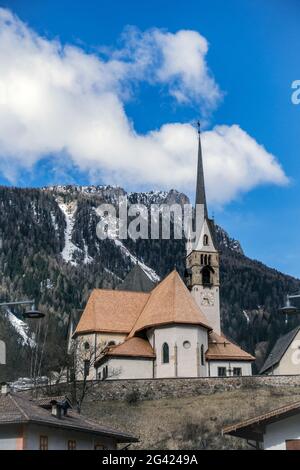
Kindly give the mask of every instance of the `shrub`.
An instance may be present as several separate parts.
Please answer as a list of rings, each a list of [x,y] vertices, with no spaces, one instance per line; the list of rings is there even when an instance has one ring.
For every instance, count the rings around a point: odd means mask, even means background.
[[[132,405],[137,404],[140,400],[140,392],[136,389],[132,389],[134,390],[129,391],[126,395],[125,399],[128,404]]]

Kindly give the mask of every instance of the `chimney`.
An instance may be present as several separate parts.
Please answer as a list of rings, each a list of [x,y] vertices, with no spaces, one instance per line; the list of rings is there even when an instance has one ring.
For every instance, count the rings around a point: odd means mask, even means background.
[[[2,395],[6,395],[8,394],[10,390],[9,386],[6,382],[2,382],[1,385],[1,393]]]
[[[51,415],[57,417],[55,418],[61,419],[63,414],[62,406],[55,400],[54,400],[52,401],[51,402]]]

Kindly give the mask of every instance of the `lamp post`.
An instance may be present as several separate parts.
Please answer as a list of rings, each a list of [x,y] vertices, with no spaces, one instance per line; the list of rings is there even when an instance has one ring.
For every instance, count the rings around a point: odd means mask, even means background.
[[[26,310],[23,315],[24,318],[33,319],[38,319],[42,318],[46,315],[35,308],[35,304],[34,300],[24,300],[26,301],[22,301],[8,302],[0,303],[0,307],[6,307],[18,305],[31,305],[31,309],[30,310]]]
[[[281,313],[285,315],[286,317],[286,324],[288,315],[293,315],[299,313],[300,313],[300,309],[295,306],[291,304],[291,300],[296,299],[300,299],[300,294],[288,294],[286,297],[286,302],[284,306],[279,309],[279,313]]]
[[[26,319],[32,319],[34,320],[44,318],[45,314],[35,308],[35,301],[33,300],[21,300],[23,301],[5,302],[0,303],[0,308],[3,307],[8,307],[12,306],[21,305],[31,306],[31,308],[27,310],[23,313],[23,318]],[[6,356],[6,349],[5,344],[3,341],[4,347],[2,344],[2,349],[4,352],[4,356]],[[6,365],[6,357],[2,357],[2,361],[0,361],[3,365]]]

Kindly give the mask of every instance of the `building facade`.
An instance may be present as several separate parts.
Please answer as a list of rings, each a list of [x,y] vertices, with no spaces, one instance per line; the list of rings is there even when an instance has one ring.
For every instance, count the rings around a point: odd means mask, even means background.
[[[271,411],[264,414],[227,427],[222,430],[223,434],[245,439],[258,449],[269,450],[300,450],[300,402],[296,402]]]
[[[0,400],[0,450],[103,450],[116,449],[119,443],[129,443],[139,441],[134,436],[102,426],[95,421],[73,411],[69,401],[66,397],[46,398],[39,400],[31,400],[18,394],[14,394],[2,389]]]

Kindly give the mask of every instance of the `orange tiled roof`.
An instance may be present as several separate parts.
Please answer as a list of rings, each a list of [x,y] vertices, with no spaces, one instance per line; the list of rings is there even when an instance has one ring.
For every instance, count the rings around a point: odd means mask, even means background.
[[[134,337],[135,333],[143,329],[158,325],[182,323],[180,324],[199,324],[210,330],[211,329],[206,318],[199,308],[197,304],[184,284],[178,273],[174,270],[150,293],[97,289],[93,290],[83,313],[75,331],[74,335],[86,333],[101,332],[109,332],[129,334],[130,337]]]
[[[141,314],[138,318],[129,336],[132,337],[139,331],[154,326],[168,324],[199,324],[210,330],[211,329],[206,318],[199,308],[197,304],[175,269],[153,290]]]
[[[149,297],[149,293],[132,292],[112,290],[94,289],[91,294],[80,320],[75,331],[75,336],[78,334],[96,332],[107,332],[124,333],[128,334],[131,330],[147,301]]]
[[[118,345],[111,347],[106,351],[105,356],[122,356],[143,357],[147,357],[154,358],[155,354],[152,347],[148,341],[144,339],[137,337],[133,337],[126,340],[122,343]]]
[[[252,355],[244,351],[239,347],[235,344],[231,342],[223,335],[221,336],[214,332],[210,332],[209,339],[208,350],[206,354],[206,360],[227,360],[254,361],[255,359]]]

